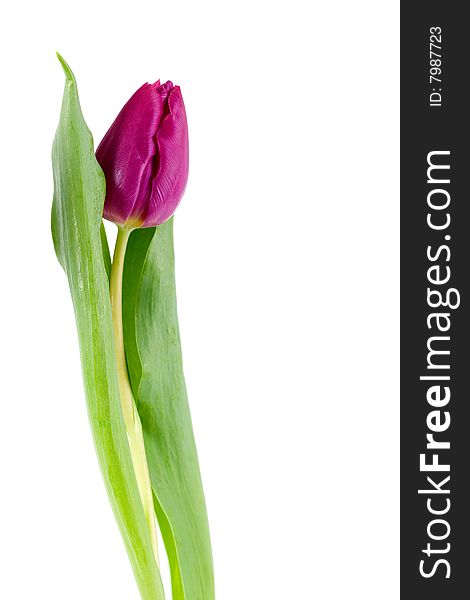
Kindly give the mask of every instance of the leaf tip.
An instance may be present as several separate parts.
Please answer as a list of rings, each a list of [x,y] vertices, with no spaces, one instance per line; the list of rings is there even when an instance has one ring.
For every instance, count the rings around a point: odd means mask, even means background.
[[[62,67],[66,77],[66,80],[71,82],[75,82],[75,78],[73,73],[69,65],[68,64],[60,54],[59,52],[56,52],[56,56],[61,64]]]

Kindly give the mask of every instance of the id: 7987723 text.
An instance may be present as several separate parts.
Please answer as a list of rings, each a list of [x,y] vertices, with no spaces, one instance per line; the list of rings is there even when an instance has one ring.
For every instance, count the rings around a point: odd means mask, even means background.
[[[430,27],[429,34],[429,83],[431,87],[429,101],[431,107],[440,107],[442,103],[442,32],[441,27]]]

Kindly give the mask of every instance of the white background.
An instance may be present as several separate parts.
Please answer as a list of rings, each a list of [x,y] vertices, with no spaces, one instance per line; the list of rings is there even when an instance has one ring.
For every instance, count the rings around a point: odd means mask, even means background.
[[[76,73],[85,117],[97,143],[127,98],[145,81],[171,79],[182,86],[190,125],[191,170],[187,191],[176,217],[177,287],[186,376],[210,519],[218,600],[398,599],[398,1],[239,0],[99,1],[5,2],[1,16],[2,93],[0,98],[1,232],[0,236],[2,385],[0,451],[1,472],[0,521],[1,566],[0,595],[1,599],[138,600],[136,585],[101,480],[88,427],[73,312],[65,277],[53,253],[49,222],[52,188],[50,148],[58,120],[64,77],[53,52],[60,51]]]

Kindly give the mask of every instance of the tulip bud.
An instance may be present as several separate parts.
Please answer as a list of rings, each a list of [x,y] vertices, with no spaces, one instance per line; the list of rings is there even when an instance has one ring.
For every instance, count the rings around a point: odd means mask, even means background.
[[[156,226],[168,220],[173,214],[182,197],[186,186],[188,174],[188,132],[186,114],[180,88],[169,81],[162,85],[158,81],[152,84],[145,84],[137,90],[120,112],[96,150],[96,156],[106,176],[106,195],[104,207],[104,218],[127,228]]]

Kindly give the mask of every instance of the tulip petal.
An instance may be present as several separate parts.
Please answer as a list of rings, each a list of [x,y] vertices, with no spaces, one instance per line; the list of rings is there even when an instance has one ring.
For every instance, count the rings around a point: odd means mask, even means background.
[[[181,92],[179,86],[174,86],[168,93],[167,106],[158,128],[156,136],[158,163],[158,168],[152,183],[152,189],[147,211],[144,218],[143,227],[160,225],[171,217],[182,198],[187,182],[189,166],[189,155],[188,132],[185,108]]]
[[[119,224],[124,224],[130,219],[137,222],[142,214],[146,214],[150,189],[149,184],[156,150],[155,133],[163,113],[163,102],[161,97],[156,91],[160,84],[159,81],[153,84],[144,84],[130,99],[123,108],[104,137],[97,149],[96,156],[106,176],[107,188],[104,210],[104,218]]]

